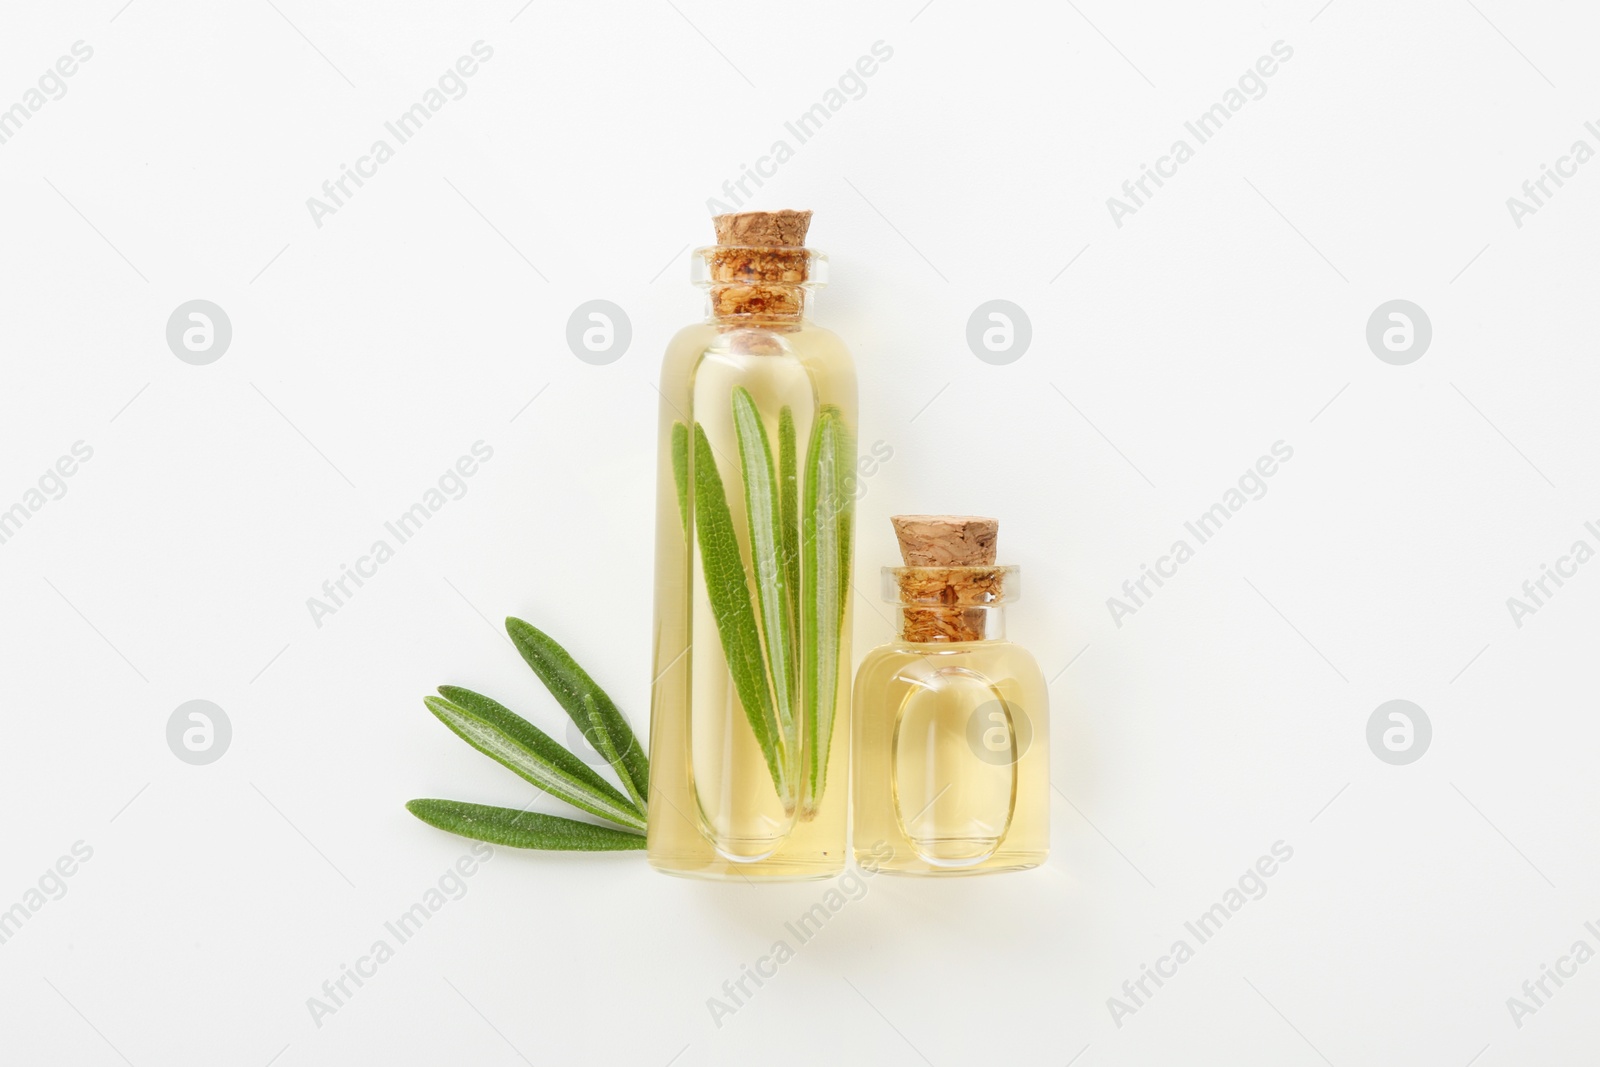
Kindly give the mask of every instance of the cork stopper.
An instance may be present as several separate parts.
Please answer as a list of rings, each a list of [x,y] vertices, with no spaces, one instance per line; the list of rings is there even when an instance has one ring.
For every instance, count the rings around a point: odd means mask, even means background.
[[[905,565],[915,567],[991,566],[996,562],[998,520],[986,517],[946,515],[903,515],[891,517]]]
[[[989,606],[1002,596],[1004,568],[996,567],[998,520],[988,517],[948,515],[904,515],[891,517],[906,568],[916,568],[899,574],[903,607],[902,639],[916,643],[983,640],[987,628]]]
[[[803,314],[802,286],[808,279],[809,254],[804,246],[812,211],[783,210],[772,212],[746,212],[713,217],[718,247],[712,251],[710,260],[712,313],[715,318],[735,321],[754,320],[777,323],[796,323]]]
[[[718,245],[726,246],[765,247],[804,247],[812,211],[786,210],[771,212],[748,212],[720,215],[713,218]]]

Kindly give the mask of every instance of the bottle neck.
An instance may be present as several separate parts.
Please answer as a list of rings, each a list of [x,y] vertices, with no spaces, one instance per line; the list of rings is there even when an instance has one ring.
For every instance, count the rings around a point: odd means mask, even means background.
[[[1002,640],[1005,635],[1003,605],[1017,598],[1019,590],[1019,569],[1013,566],[884,567],[884,599],[896,607],[896,629],[899,640],[912,644],[939,644]]]
[[[896,629],[898,640],[910,644],[939,644],[1003,640],[1005,636],[1004,607],[997,605],[945,607],[901,606],[897,612]]]
[[[709,288],[708,317],[712,322],[732,326],[770,325],[775,326],[797,326],[809,317],[809,294],[803,285],[729,283],[713,285]]]
[[[694,256],[693,282],[708,291],[708,320],[726,326],[796,327],[808,317],[812,292],[826,283],[826,258],[822,253],[802,247],[754,247],[717,245],[699,249]]]

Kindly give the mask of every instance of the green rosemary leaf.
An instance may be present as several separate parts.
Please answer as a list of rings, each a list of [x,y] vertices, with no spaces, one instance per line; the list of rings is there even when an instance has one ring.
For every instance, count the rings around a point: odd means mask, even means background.
[[[798,668],[792,659],[793,635],[788,609],[787,573],[782,554],[780,486],[775,477],[773,458],[763,419],[751,394],[744,387],[735,387],[732,394],[733,420],[739,446],[753,570],[769,671],[775,698],[777,716],[786,755],[791,758],[797,752],[794,699]]]
[[[688,528],[688,429],[684,423],[674,421],[671,430],[670,441],[671,461],[674,473],[680,516],[685,532]]]
[[[807,559],[803,568],[802,617],[806,731],[811,756],[804,794],[804,810],[814,812],[823,794],[836,709],[843,607],[842,593],[849,577],[844,573],[848,522],[840,521],[848,505],[842,474],[851,461],[843,454],[849,443],[838,408],[825,405],[815,421],[808,451],[802,515],[804,549]]]
[[[837,511],[838,516],[840,597],[839,606],[841,634],[844,614],[849,599],[852,576],[852,543],[855,496],[858,474],[856,467],[856,441],[840,415],[833,425],[837,435],[836,456],[837,483],[839,492]]]
[[[780,409],[779,430],[779,481],[780,527],[784,566],[785,610],[789,620],[790,642],[790,662],[795,665],[793,692],[797,704],[801,687],[799,670],[800,656],[799,640],[800,554],[796,430],[792,410],[786,405]]]
[[[540,813],[440,799],[418,799],[407,802],[406,807],[415,817],[431,826],[469,838],[506,846],[531,849],[593,851],[638,850],[646,848],[646,839],[640,834]]]
[[[489,698],[451,687],[452,694],[469,694],[466,704],[446,697],[425,697],[427,708],[463,740],[542,789],[580,809],[642,833],[647,825],[644,816],[621,794],[535,726]]]
[[[583,696],[583,705],[588,717],[589,727],[582,728],[585,737],[608,762],[631,793],[633,806],[643,815],[646,811],[646,798],[633,790],[632,782],[609,733],[602,727],[599,709],[593,694],[585,692]]]
[[[584,704],[584,694],[592,695],[597,712],[596,729],[606,734],[612,747],[620,756],[614,765],[630,796],[643,797],[648,795],[648,759],[627,721],[611,699],[557,642],[531,624],[515,618],[506,618],[506,629],[518,651],[581,730],[588,726],[590,718]]]
[[[699,541],[707,593],[735,689],[755,737],[762,750],[779,797],[789,797],[788,773],[762,655],[760,635],[751,603],[750,589],[723,484],[704,428],[696,422],[694,464],[695,525]]]

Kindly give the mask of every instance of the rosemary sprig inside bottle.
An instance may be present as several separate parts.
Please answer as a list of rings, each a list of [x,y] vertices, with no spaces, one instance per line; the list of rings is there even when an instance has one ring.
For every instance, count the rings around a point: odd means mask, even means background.
[[[741,386],[732,391],[732,420],[737,440],[754,581],[744,565],[726,492],[708,436],[698,421],[693,428],[694,514],[708,597],[738,698],[770,771],[777,795],[807,818],[814,813],[824,790],[836,699],[854,503],[846,484],[854,448],[838,408],[825,404],[815,418],[806,457],[804,485],[798,476],[794,419],[790,407],[780,409],[777,468],[766,426],[751,394]],[[683,521],[688,525],[688,427],[678,422],[672,430],[673,464]],[[811,751],[798,791],[793,780],[801,773],[801,748]]]

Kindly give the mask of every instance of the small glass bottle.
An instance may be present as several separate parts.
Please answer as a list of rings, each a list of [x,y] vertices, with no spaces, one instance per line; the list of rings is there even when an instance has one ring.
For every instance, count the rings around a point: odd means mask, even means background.
[[[839,337],[808,319],[809,294],[825,282],[826,258],[804,246],[810,211],[721,215],[714,220],[719,244],[695,251],[694,281],[709,292],[709,317],[680,331],[668,345],[661,372],[648,858],[658,871],[710,878],[821,879],[841,872],[846,858],[850,644],[849,587],[853,517],[857,396],[853,360]]]
[[[907,567],[884,568],[884,598],[897,606],[897,639],[868,653],[857,674],[853,713],[853,841],[857,861],[884,871],[921,874],[972,874],[1031,868],[1046,860],[1049,841],[1049,743],[1047,686],[1032,655],[1005,639],[1003,605],[1018,598],[1019,569],[995,565],[996,520],[965,516],[895,516],[893,520]]]

